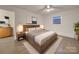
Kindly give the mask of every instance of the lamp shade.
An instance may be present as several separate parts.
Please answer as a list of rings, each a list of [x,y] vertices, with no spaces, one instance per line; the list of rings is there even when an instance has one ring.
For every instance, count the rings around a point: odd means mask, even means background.
[[[17,30],[17,32],[23,32],[23,26],[22,25],[18,25]]]
[[[43,29],[44,29],[44,25],[40,25],[40,28]]]

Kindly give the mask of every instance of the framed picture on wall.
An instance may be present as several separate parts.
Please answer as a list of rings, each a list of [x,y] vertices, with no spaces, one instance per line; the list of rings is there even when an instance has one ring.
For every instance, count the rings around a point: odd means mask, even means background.
[[[10,25],[9,22],[9,16],[4,16],[4,18],[2,19],[0,19],[0,27],[5,27]]]
[[[52,17],[53,23],[54,24],[61,24],[62,17],[60,16],[54,16]]]
[[[0,27],[7,27],[8,25],[8,20],[4,19],[0,19]]]
[[[32,17],[32,24],[37,24],[37,18],[33,16]]]

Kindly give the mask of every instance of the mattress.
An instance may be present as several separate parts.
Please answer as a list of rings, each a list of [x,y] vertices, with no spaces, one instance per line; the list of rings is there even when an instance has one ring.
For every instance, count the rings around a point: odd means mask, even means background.
[[[40,46],[44,44],[47,40],[55,34],[55,32],[53,31],[49,31],[45,32],[39,35],[35,36],[35,39],[34,39],[36,43],[40,45]]]
[[[27,34],[25,35],[27,35],[29,40],[31,40],[41,46],[41,45],[45,44],[43,43],[45,42],[50,39],[50,38],[56,34],[54,31],[44,30],[34,30],[36,31],[32,31]]]

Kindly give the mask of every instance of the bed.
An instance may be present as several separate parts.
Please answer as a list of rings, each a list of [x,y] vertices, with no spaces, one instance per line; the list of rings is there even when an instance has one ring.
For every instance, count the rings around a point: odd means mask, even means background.
[[[43,29],[39,29],[31,31],[30,32],[26,34],[28,38],[28,42],[40,53],[44,53],[51,45],[52,44],[57,40],[57,36],[56,32]]]
[[[27,25],[23,25],[23,32],[27,33],[26,34],[26,37],[29,39],[27,39],[30,44],[40,53],[44,53],[57,39],[57,33],[53,31],[51,31],[44,29],[40,29],[39,27],[41,26],[37,24],[25,24]],[[28,34],[27,32],[28,30]]]

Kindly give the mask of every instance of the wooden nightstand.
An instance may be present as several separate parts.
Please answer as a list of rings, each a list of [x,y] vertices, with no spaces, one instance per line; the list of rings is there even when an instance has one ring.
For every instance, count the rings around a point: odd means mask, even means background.
[[[17,40],[20,41],[25,39],[26,41],[26,34],[24,33],[17,33]]]

